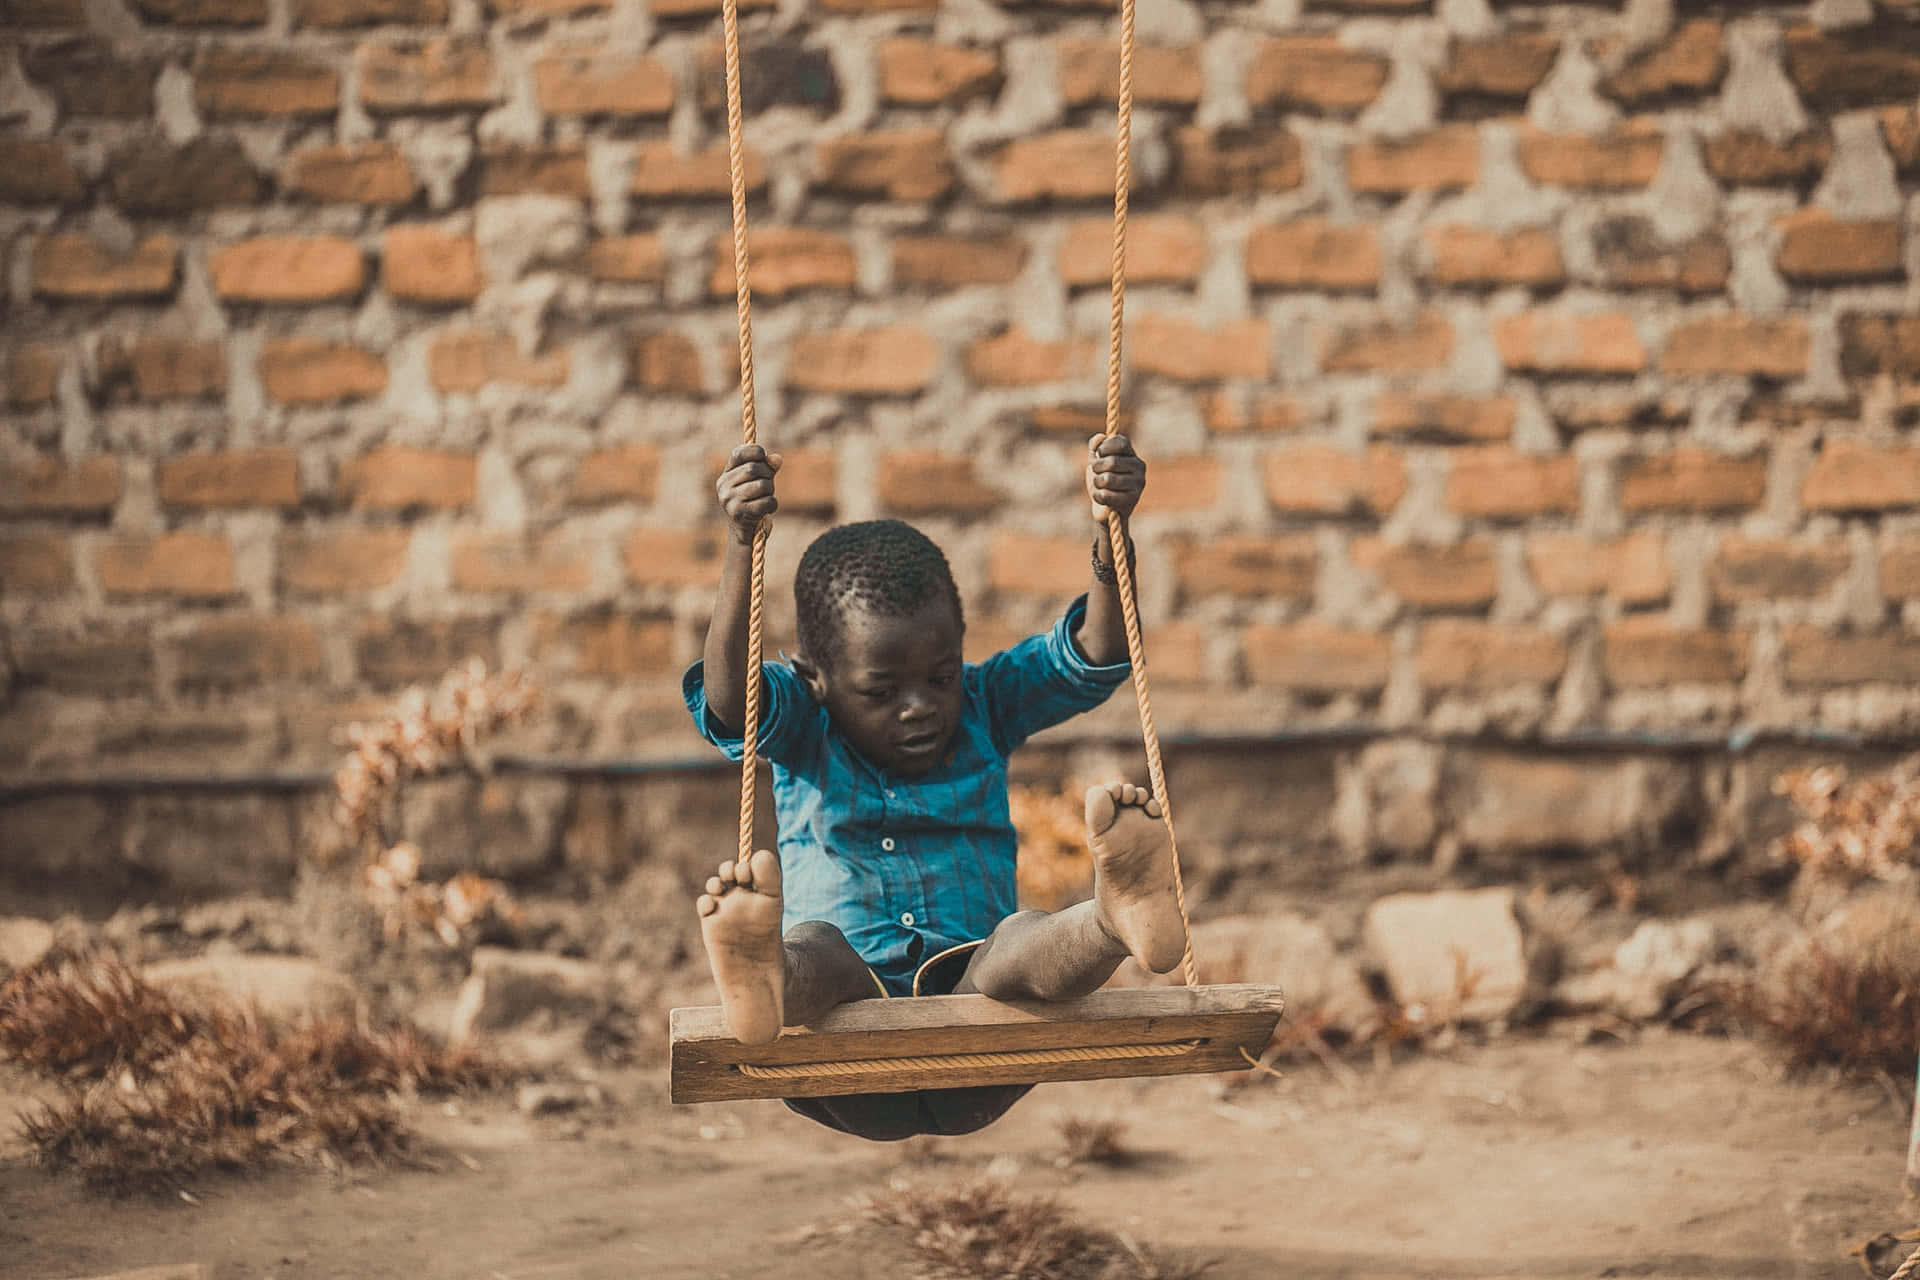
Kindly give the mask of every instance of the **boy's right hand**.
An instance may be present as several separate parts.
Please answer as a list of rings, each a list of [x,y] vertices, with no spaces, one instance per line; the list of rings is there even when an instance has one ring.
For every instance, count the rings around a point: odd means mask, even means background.
[[[733,449],[717,482],[717,494],[736,538],[746,544],[751,544],[761,523],[776,511],[778,504],[774,492],[774,477],[782,462],[781,454],[768,452],[756,444],[743,444]]]

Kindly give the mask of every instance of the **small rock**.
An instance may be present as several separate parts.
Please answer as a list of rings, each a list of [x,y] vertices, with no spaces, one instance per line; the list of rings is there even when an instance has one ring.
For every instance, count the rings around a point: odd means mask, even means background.
[[[1377,1007],[1356,964],[1342,955],[1328,930],[1299,914],[1282,912],[1269,915],[1230,917],[1202,922],[1193,926],[1192,943],[1200,979],[1204,983],[1254,983],[1280,986],[1287,1003],[1283,1033],[1287,1025],[1311,1027],[1349,1039],[1366,1039],[1379,1029]],[[1165,984],[1180,981],[1180,971],[1153,977],[1130,959],[1119,978],[1123,985]]]
[[[516,1092],[516,1106],[521,1113],[531,1116],[566,1113],[597,1105],[603,1100],[599,1087],[591,1085],[530,1083],[521,1085]]]
[[[1487,1022],[1507,1017],[1518,1006],[1527,989],[1528,968],[1511,888],[1388,895],[1370,905],[1362,927],[1366,945],[1385,971],[1393,996],[1403,1007],[1424,1006],[1430,1019]]]
[[[1683,921],[1646,921],[1615,948],[1609,966],[1576,975],[1559,984],[1554,993],[1556,1002],[1576,1010],[1601,1010],[1632,1020],[1645,1021],[1660,1017],[1693,977],[1713,960],[1720,942],[1712,922],[1696,918]]]
[[[0,974],[29,968],[44,958],[53,947],[55,940],[55,930],[50,923],[30,917],[0,918]]]
[[[364,996],[350,978],[313,961],[299,957],[221,953],[191,958],[159,961],[145,966],[140,975],[154,986],[182,1001],[215,1002],[256,1009],[265,1017],[300,1023],[332,1016],[356,1016],[365,1006]]]
[[[591,962],[540,953],[521,952],[495,947],[480,947],[473,954],[470,975],[461,990],[451,1017],[450,1038],[455,1045],[469,1041],[476,1033],[507,1030],[550,1031],[560,1024],[589,1023],[610,1011],[614,994],[611,979],[602,967]]]

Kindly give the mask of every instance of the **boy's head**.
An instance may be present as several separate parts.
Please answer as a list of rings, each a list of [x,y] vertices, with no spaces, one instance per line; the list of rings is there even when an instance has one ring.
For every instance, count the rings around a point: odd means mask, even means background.
[[[924,775],[944,759],[959,719],[963,613],[958,591],[943,553],[930,539],[902,521],[880,520],[838,526],[820,535],[803,554],[794,582],[800,655],[792,663],[844,736],[869,760],[904,776]]]

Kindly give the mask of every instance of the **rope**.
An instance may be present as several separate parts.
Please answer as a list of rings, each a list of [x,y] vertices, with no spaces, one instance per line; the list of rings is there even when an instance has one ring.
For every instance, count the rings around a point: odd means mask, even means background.
[[[1166,1044],[1130,1044],[1090,1047],[1073,1047],[964,1054],[914,1056],[769,1066],[735,1064],[740,1072],[752,1078],[779,1081],[826,1077],[841,1078],[891,1074],[910,1069],[959,1070],[1000,1067],[1021,1067],[1076,1062],[1133,1060],[1180,1057],[1204,1042],[1196,1040]]]
[[[744,444],[756,444],[757,434],[753,351],[751,332],[751,299],[748,264],[746,195],[737,0],[722,0],[729,161],[743,433]],[[751,555],[749,614],[747,632],[746,679],[739,821],[738,862],[747,862],[753,850],[761,682],[760,678],[764,605],[765,547],[771,521],[763,519],[756,528]]]
[[[1908,1280],[1920,1272],[1920,1248],[1916,1248],[1897,1269],[1887,1280]]]
[[[1112,548],[1130,664],[1153,795],[1159,805],[1172,853],[1176,899],[1183,924],[1182,976],[1187,986],[1198,985],[1197,968],[1192,946],[1191,927],[1160,748],[1153,718],[1146,665],[1130,561],[1126,551],[1127,537],[1123,522],[1110,517],[1106,522]],[[1135,0],[1121,0],[1120,68],[1117,113],[1116,170],[1110,318],[1104,435],[1112,436],[1119,426],[1123,323],[1125,288],[1125,257],[1130,177],[1133,60],[1135,39]]]

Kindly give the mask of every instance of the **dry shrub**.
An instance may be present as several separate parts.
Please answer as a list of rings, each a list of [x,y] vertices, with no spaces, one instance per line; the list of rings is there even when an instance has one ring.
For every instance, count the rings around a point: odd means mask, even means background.
[[[986,1178],[949,1187],[897,1185],[855,1203],[859,1212],[871,1221],[902,1230],[931,1275],[942,1280],[1195,1280],[1211,1268],[1211,1263],[1168,1259],[1143,1249],[1125,1237],[1082,1225],[1050,1197],[1020,1195],[998,1179]]]
[[[1069,1114],[1060,1118],[1056,1128],[1063,1148],[1058,1163],[1064,1166],[1087,1164],[1118,1166],[1130,1163],[1135,1153],[1124,1143],[1126,1125],[1118,1120]]]
[[[1920,860],[1920,757],[1913,757],[1878,775],[1852,780],[1844,767],[1830,765],[1789,771],[1776,778],[1773,791],[1790,799],[1802,819],[1788,835],[1775,842],[1773,854],[1814,875],[1835,878],[1850,884],[1872,879],[1892,883],[1909,883]]]
[[[63,1080],[66,1095],[22,1118],[23,1132],[43,1165],[77,1172],[90,1188],[120,1192],[163,1190],[199,1173],[280,1164],[381,1161],[407,1156],[412,1144],[395,1097],[416,1092],[449,1092],[503,1083],[511,1073],[472,1050],[443,1050],[410,1026],[367,1028],[341,1018],[288,1027],[227,1009],[179,1006],[111,955],[100,954],[22,971],[0,987],[0,1050],[6,1058]]]
[[[1081,804],[1071,795],[1041,787],[1018,785],[1009,788],[1010,813],[1018,838],[1017,881],[1020,901],[1027,906],[1052,912],[1089,896],[1092,884],[1092,862],[1086,843],[1085,819]]]

